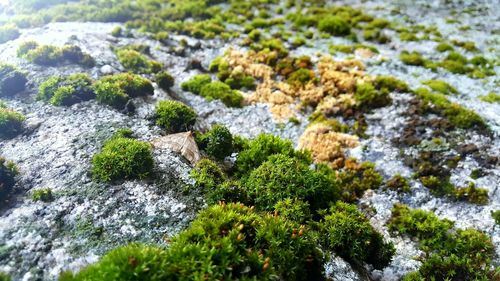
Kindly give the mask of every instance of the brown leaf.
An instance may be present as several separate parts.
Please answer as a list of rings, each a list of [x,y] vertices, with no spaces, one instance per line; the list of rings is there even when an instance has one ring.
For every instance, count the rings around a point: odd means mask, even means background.
[[[200,153],[198,147],[194,138],[192,132],[184,132],[182,133],[172,134],[167,136],[161,137],[154,140],[152,142],[153,147],[161,149],[169,149],[180,154],[186,158],[193,166],[200,160]]]

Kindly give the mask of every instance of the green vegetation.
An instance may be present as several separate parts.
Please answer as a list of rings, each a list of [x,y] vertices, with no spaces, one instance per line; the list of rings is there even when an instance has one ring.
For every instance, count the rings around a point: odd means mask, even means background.
[[[20,35],[20,33],[18,29],[15,25],[11,24],[5,24],[7,25],[0,26],[0,44],[6,43],[7,42],[11,40],[17,39]]]
[[[318,29],[319,31],[328,33],[335,36],[345,36],[350,34],[351,28],[348,22],[347,22],[342,18],[338,16],[328,16],[321,19],[318,23]]]
[[[10,281],[12,280],[10,275],[6,274],[7,273],[0,272],[0,281]]]
[[[7,139],[15,137],[23,131],[23,124],[26,118],[24,115],[16,111],[7,108],[5,104],[0,103],[0,139]]]
[[[15,67],[11,65],[5,64],[0,63],[0,97],[12,96],[24,90],[27,82],[26,75]]]
[[[243,96],[240,92],[236,90],[232,90],[231,87],[224,83],[219,81],[216,81],[208,83],[201,88],[200,95],[209,101],[216,100],[221,100],[226,106],[235,107],[241,107],[243,100]]]
[[[372,82],[376,89],[383,91],[396,92],[408,92],[411,90],[410,89],[407,83],[401,80],[391,76],[376,76],[374,81]]]
[[[107,182],[112,182],[117,180],[140,179],[148,177],[152,171],[154,163],[150,144],[137,140],[117,135],[108,140],[104,145],[102,151],[92,157],[92,175],[95,180]]]
[[[93,87],[98,102],[109,105],[117,109],[123,109],[126,105],[130,98],[140,97],[154,94],[154,89],[152,83],[148,80],[138,75],[127,73],[123,73],[110,76],[106,76],[95,82]]]
[[[161,63],[149,59],[138,51],[127,47],[119,49],[115,51],[119,61],[125,69],[131,71],[135,73],[157,73],[161,71],[162,67]]]
[[[82,73],[78,73],[66,77],[54,76],[48,79],[40,85],[37,97],[38,100],[42,100],[50,103],[56,106],[70,106],[77,103],[93,99],[95,96],[92,86],[93,80],[86,74]]]
[[[193,109],[186,105],[178,101],[167,100],[169,101],[161,101],[157,104],[156,109],[156,124],[160,127],[164,129],[169,133],[173,133],[189,131],[196,122],[197,114]]]
[[[459,128],[467,129],[469,128],[486,129],[487,127],[485,122],[478,114],[471,110],[467,109],[463,107],[458,104],[450,102],[445,95],[438,93],[432,93],[428,90],[424,88],[420,88],[415,90],[415,94],[420,98],[426,103],[432,107],[428,109],[439,114],[448,119],[450,123]]]
[[[424,66],[425,60],[421,54],[417,52],[412,52],[402,51],[400,55],[400,59],[404,64],[416,66]]]
[[[194,76],[189,80],[183,83],[182,84],[181,86],[184,91],[188,91],[198,95],[201,93],[201,89],[206,85],[210,83],[211,83],[212,80],[209,74],[202,74],[200,75],[196,75]]]
[[[36,202],[39,201],[46,202],[50,202],[54,200],[54,197],[51,189],[47,188],[42,188],[44,189],[38,189],[33,191],[32,194],[32,200]]]
[[[374,230],[369,221],[355,206],[341,202],[338,202],[329,209],[324,216],[324,221],[319,222],[319,228],[323,238],[322,242],[326,248],[334,251],[340,256],[349,261],[364,262],[371,264],[377,269],[382,269],[390,263],[395,252],[394,244],[384,242],[383,236]]]
[[[247,75],[242,71],[236,71],[230,68],[229,64],[222,57],[218,57],[213,60],[209,66],[209,71],[213,72],[217,72],[217,78],[223,82],[231,87],[231,89],[239,89],[243,88],[252,89],[256,86],[254,85],[255,79],[251,76]]]
[[[225,157],[230,156],[234,149],[233,146],[233,138],[230,132],[225,126],[221,125],[215,125],[206,133],[200,136],[198,142],[200,149],[206,152],[207,155],[215,159],[219,160],[223,160]]]
[[[311,70],[303,68],[300,68],[290,74],[287,80],[287,83],[295,87],[302,87],[304,86],[311,81],[314,80],[315,76],[314,72]]]
[[[175,80],[173,76],[169,73],[164,71],[159,71],[155,76],[155,80],[159,87],[166,91],[170,90],[170,88],[174,86]]]
[[[486,95],[480,96],[479,95],[479,99],[482,101],[490,103],[500,103],[500,95],[496,93],[492,92]]]
[[[387,188],[400,192],[408,192],[410,191],[410,187],[408,179],[405,178],[398,174],[396,174],[390,179],[386,182],[386,184]]]
[[[33,63],[44,66],[55,66],[63,64],[67,62],[77,64],[88,67],[93,67],[95,63],[94,59],[88,54],[83,52],[80,47],[73,45],[66,45],[62,47],[59,47],[51,45],[40,45],[36,42],[32,41],[27,41],[20,45],[17,52],[18,57],[23,58]]]
[[[422,81],[422,84],[426,85],[434,91],[441,93],[445,95],[456,94],[458,94],[458,91],[452,86],[444,81],[440,80],[425,80],[427,81]]]
[[[500,210],[495,210],[497,211],[491,211],[491,215],[497,225],[500,225]]]
[[[378,90],[370,83],[362,83],[357,85],[356,90],[354,97],[358,104],[362,108],[376,108],[385,106],[390,104],[392,100],[389,95],[389,91],[385,88]]]
[[[363,162],[360,166],[355,169],[347,169],[341,172],[336,175],[337,180],[342,192],[341,196],[343,201],[348,202],[354,202],[362,196],[365,191],[370,189],[375,190],[381,186],[383,182],[383,177],[375,169],[375,164],[368,162]],[[331,175],[333,171],[327,169],[327,174],[334,178],[336,178]]]
[[[0,156],[0,200],[3,204],[3,202],[8,194],[11,190],[15,183],[15,178],[17,174],[18,176],[18,169],[16,165],[12,162],[8,161],[4,158]]]
[[[215,205],[201,212],[188,229],[174,237],[168,249],[151,246],[133,244],[114,250],[102,258],[100,262],[85,269],[73,277],[71,273],[66,273],[61,280],[102,280],[102,276],[114,276],[113,280],[177,280],[196,280],[200,278],[212,280],[221,280],[230,276],[232,280],[274,280],[279,277],[285,280],[321,280],[324,258],[317,247],[314,236],[303,226],[285,219],[267,214],[261,214],[250,208],[238,204]]]
[[[453,229],[454,223],[446,219],[440,220],[434,213],[421,210],[415,210],[409,209],[406,205],[396,204],[392,210],[392,216],[389,222],[389,229],[393,231],[419,239],[420,249],[426,253],[420,260],[423,264],[418,271],[409,274],[402,280],[493,280],[494,273],[491,269],[491,261],[495,254],[494,247],[489,237],[484,233],[474,229]]]
[[[436,47],[436,51],[441,52],[452,51],[455,49],[452,46],[446,43],[442,42],[443,43],[439,43]]]

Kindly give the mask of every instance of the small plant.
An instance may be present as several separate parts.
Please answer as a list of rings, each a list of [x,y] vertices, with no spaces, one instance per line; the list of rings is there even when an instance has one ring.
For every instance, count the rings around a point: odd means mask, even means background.
[[[209,193],[214,191],[217,187],[223,183],[228,180],[226,175],[216,163],[208,159],[201,159],[196,165],[195,169],[192,170],[191,175],[195,181],[195,186],[201,189],[205,193]]]
[[[156,73],[160,71],[162,67],[160,63],[156,61],[150,60],[144,55],[137,51],[132,49],[124,48],[125,49],[120,49],[116,51],[116,56],[117,54],[118,59],[124,68],[135,73]]]
[[[477,204],[482,205],[483,205],[487,204],[489,200],[488,191],[485,189],[476,187],[474,183],[470,183],[467,187],[463,187],[457,188],[454,190],[453,195],[457,200],[466,201]]]
[[[7,139],[15,137],[23,131],[23,124],[26,118],[23,114],[7,108],[4,104],[0,103],[0,139]]]
[[[212,127],[210,131],[204,134],[199,137],[199,142],[200,148],[204,150],[209,156],[214,158],[218,160],[223,160],[225,157],[230,156],[233,151],[233,138],[231,133],[225,126],[221,125],[216,125]]]
[[[18,176],[18,169],[16,165],[12,162],[8,161],[4,158],[0,156],[0,201],[4,201],[4,199],[11,190],[15,183],[15,178],[17,174]]]
[[[148,143],[133,139],[120,137],[113,137],[104,144],[102,151],[92,157],[92,175],[94,179],[106,182],[110,182],[118,180],[135,179],[142,179],[148,177],[151,173],[153,168],[154,162],[151,150],[151,146]]]
[[[497,225],[500,225],[500,210],[495,210],[497,211],[491,211],[491,215]]]
[[[410,89],[407,83],[401,80],[391,76],[377,76],[372,83],[375,88],[381,91],[398,92],[408,92]]]
[[[442,42],[443,43],[439,43],[436,47],[436,51],[441,52],[452,51],[455,49],[452,46],[446,43]]]
[[[390,263],[395,252],[394,244],[384,242],[383,236],[377,232],[371,225],[368,219],[353,205],[347,204],[343,202],[337,202],[326,212],[323,220],[318,223],[319,232],[323,238],[322,242],[326,248],[334,251],[339,255],[349,261],[365,262],[371,264],[377,269],[382,269]]]
[[[122,35],[123,30],[122,29],[120,26],[116,26],[111,32],[111,35],[115,37],[121,37]]]
[[[130,73],[123,73],[110,76],[106,76],[102,78],[94,83],[94,92],[95,92],[97,101],[114,107],[118,109],[123,109],[130,98],[140,97],[154,94],[154,88],[152,84],[149,80],[137,75]]]
[[[12,280],[11,276],[5,273],[1,272],[0,273],[0,281],[10,281]]]
[[[238,91],[230,89],[231,87],[224,83],[219,81],[215,81],[205,85],[201,88],[200,95],[209,101],[216,100],[221,100],[226,106],[235,107],[241,107],[243,99],[242,94]]]
[[[382,88],[382,90],[377,90],[372,84],[368,83],[363,83],[357,85],[356,91],[354,95],[355,100],[357,101],[360,107],[365,108],[376,108],[385,106],[390,104],[392,100],[389,95],[389,91],[385,88]]]
[[[172,101],[161,101],[157,104],[156,109],[156,124],[160,127],[164,129],[169,133],[173,133],[189,131],[196,122],[197,114],[193,109],[186,105],[180,102],[176,101]]]
[[[345,169],[336,175],[342,195],[342,200],[346,202],[354,202],[363,195],[366,190],[376,190],[381,186],[383,182],[383,177],[375,169],[375,164],[369,162],[365,162],[361,164],[355,164],[352,169]],[[333,171],[330,168],[325,171],[326,174],[332,174]]]
[[[5,24],[7,25],[0,26],[0,44],[16,39],[20,36],[20,33],[18,29],[15,25],[11,24]]]
[[[496,93],[492,92],[488,94],[483,96],[479,96],[479,99],[482,101],[490,103],[500,103],[500,95]]]
[[[423,66],[425,62],[425,60],[421,54],[417,52],[411,52],[403,51],[400,55],[400,59],[404,64],[408,65],[419,66]]]
[[[82,65],[88,67],[93,67],[95,63],[94,59],[88,54],[83,52],[80,47],[73,45],[66,45],[61,48],[53,45],[40,45],[36,42],[32,41],[28,41],[20,45],[17,51],[18,56],[38,65],[47,66],[56,66],[68,62]]]
[[[326,16],[318,22],[318,29],[319,31],[328,33],[335,36],[345,36],[350,34],[351,30],[349,23],[342,18],[338,16]]]
[[[188,91],[198,95],[201,93],[201,89],[206,85],[210,83],[211,83],[212,80],[209,74],[201,74],[201,75],[197,75],[193,77],[189,80],[183,83],[182,84],[181,86],[184,91]]]
[[[305,86],[308,82],[312,81],[315,77],[314,73],[313,71],[308,69],[300,68],[300,69],[290,74],[289,78],[287,79],[287,83],[295,87],[301,87]]]
[[[386,186],[390,189],[395,190],[399,192],[406,192],[410,191],[410,188],[409,181],[405,178],[398,174],[394,176],[391,179],[386,182]]]
[[[444,81],[440,80],[427,80],[421,82],[425,85],[426,85],[433,90],[441,93],[447,95],[454,94],[458,94],[458,91],[452,86]]]
[[[70,106],[77,103],[93,99],[95,96],[92,86],[93,81],[87,74],[79,73],[65,77],[53,76],[40,85],[37,99],[49,102],[53,105],[58,106]]]
[[[24,90],[27,82],[26,75],[15,67],[11,65],[5,64],[0,64],[0,97],[12,96]]]
[[[309,203],[303,201],[295,198],[294,199],[290,198],[285,199],[277,202],[274,207],[274,212],[280,216],[285,218],[291,221],[297,222],[302,224],[307,222],[312,219],[312,215],[310,211],[310,207]]]
[[[155,80],[159,87],[166,91],[170,90],[170,88],[174,86],[174,84],[175,80],[173,76],[167,72],[163,71],[159,72],[155,75]]]
[[[38,189],[33,191],[32,194],[32,200],[36,202],[39,201],[46,202],[50,202],[54,200],[54,197],[51,189],[47,188],[42,188],[44,189]]]

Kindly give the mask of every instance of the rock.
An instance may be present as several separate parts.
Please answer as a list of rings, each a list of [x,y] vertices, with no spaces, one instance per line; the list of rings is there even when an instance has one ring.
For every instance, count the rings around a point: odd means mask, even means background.
[[[105,65],[100,68],[100,72],[104,75],[109,75],[113,74],[117,72],[112,66],[109,65]]]

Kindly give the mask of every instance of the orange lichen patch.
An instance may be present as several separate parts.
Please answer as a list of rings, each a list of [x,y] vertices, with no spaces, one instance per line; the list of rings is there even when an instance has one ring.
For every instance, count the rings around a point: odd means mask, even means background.
[[[316,163],[326,163],[335,170],[343,167],[345,158],[344,153],[344,148],[353,148],[359,145],[359,141],[358,137],[333,131],[330,126],[320,123],[316,123],[307,128],[299,140],[299,149],[303,149],[311,151],[313,158]]]
[[[296,117],[297,110],[293,108],[293,106],[289,104],[284,104],[282,105],[273,105],[270,110],[271,113],[275,119],[283,122],[288,120],[293,117]]]
[[[317,86],[312,83],[308,83],[304,88],[299,90],[298,92],[301,102],[306,104],[315,106],[322,101],[325,95],[325,93],[322,86]]]

